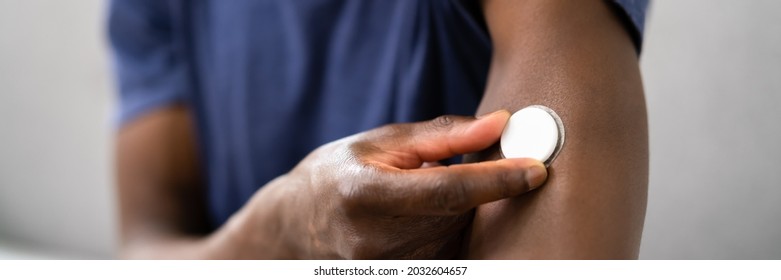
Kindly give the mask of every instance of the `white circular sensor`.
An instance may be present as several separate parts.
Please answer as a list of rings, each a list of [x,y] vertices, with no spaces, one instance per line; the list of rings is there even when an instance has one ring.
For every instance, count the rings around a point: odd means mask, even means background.
[[[513,114],[510,118],[502,134],[500,142],[502,156],[506,158],[530,158],[538,160],[548,166],[556,155],[563,144],[564,136],[563,126],[559,117],[550,109],[546,107],[538,105],[534,105],[522,109]]]

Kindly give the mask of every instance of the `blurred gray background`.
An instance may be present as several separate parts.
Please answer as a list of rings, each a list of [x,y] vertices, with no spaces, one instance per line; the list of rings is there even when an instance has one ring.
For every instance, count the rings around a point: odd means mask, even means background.
[[[649,201],[641,254],[642,259],[781,259],[781,141],[781,65],[781,1],[679,0],[660,0],[653,3],[649,12],[646,37],[641,61],[649,110],[651,152]],[[112,258],[115,245],[115,219],[112,160],[112,117],[114,105],[110,69],[103,33],[104,0],[0,0],[0,258]]]

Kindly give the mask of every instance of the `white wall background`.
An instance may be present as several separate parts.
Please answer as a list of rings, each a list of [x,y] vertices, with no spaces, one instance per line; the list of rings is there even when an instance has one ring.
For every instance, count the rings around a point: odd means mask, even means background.
[[[641,66],[646,83],[651,139],[651,173],[648,208],[641,258],[664,259],[781,258],[781,147],[781,59],[781,1],[679,0],[658,0],[651,5]],[[110,258],[114,247],[114,218],[111,157],[112,128],[110,119],[113,100],[110,70],[103,37],[103,0],[62,1],[52,0],[0,0],[0,258]]]
[[[726,0],[660,0],[653,3],[649,19],[645,47],[641,61],[649,110],[651,156],[649,200],[641,258],[762,258],[781,259],[781,131],[781,15],[781,1],[765,0],[734,1]]]
[[[112,130],[109,111],[113,100],[110,71],[103,40],[103,0],[62,1],[54,0],[0,0],[0,245],[16,252],[24,250],[26,257],[44,256],[100,258],[111,257],[114,241],[114,218],[111,155]]]

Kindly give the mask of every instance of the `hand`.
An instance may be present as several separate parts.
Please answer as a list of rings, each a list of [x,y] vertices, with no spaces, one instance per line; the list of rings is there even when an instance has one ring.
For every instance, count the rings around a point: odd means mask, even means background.
[[[369,258],[453,258],[460,252],[464,229],[471,221],[474,208],[481,204],[522,194],[542,184],[548,175],[541,162],[530,159],[504,159],[486,162],[429,167],[431,163],[458,155],[480,151],[496,143],[510,114],[506,111],[498,111],[477,119],[470,117],[445,116],[426,122],[390,125],[341,139],[323,146],[311,153],[290,172],[267,185],[249,204],[268,204],[268,196],[274,196],[280,217],[277,225],[258,224],[259,227],[275,227],[279,243],[295,254],[294,258]]]

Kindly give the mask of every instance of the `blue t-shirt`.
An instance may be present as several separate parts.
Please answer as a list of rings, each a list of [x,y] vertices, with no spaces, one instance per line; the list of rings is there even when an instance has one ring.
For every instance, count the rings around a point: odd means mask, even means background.
[[[311,151],[322,144],[385,124],[426,120],[444,114],[473,115],[482,97],[491,55],[491,42],[477,1],[435,0],[409,0],[387,1],[347,0],[276,1],[264,0],[114,0],[110,6],[108,31],[113,49],[120,96],[119,123],[125,123],[152,109],[176,103],[186,104],[194,112],[202,161],[206,172],[208,203],[213,227],[221,225],[267,182],[288,171]],[[618,12],[639,47],[647,1],[617,0]]]

